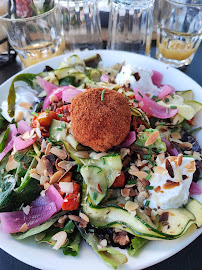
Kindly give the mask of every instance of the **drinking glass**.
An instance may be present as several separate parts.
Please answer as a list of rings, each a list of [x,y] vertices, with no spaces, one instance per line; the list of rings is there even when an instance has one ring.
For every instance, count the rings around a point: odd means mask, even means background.
[[[19,56],[25,68],[39,62],[53,57],[62,54],[64,49],[63,29],[60,8],[58,4],[51,6],[51,9],[46,12],[36,15],[36,10],[30,9],[30,6],[26,6],[26,8],[19,6],[12,6],[8,13],[1,17],[0,18],[0,22],[6,33],[9,39],[10,43]],[[13,11],[14,9],[14,14],[8,14]],[[23,4],[30,2],[29,0]],[[15,4],[18,2],[16,0]]]
[[[100,17],[98,7],[98,0],[78,0],[74,1],[70,0],[63,1],[63,0],[59,2],[61,3],[63,9],[65,38],[66,50],[82,50],[87,49],[91,50],[96,49],[101,49],[103,45],[102,42]]]
[[[200,44],[202,32],[202,0],[160,0],[160,10],[158,19],[157,34],[157,55],[156,55],[158,59],[175,67],[181,67],[190,64],[194,56],[196,51]]]
[[[146,55],[150,55],[151,42],[152,36],[153,12],[154,0],[130,0],[126,1],[122,0],[112,0],[110,10],[108,30],[108,40],[107,47],[108,49],[130,51]]]

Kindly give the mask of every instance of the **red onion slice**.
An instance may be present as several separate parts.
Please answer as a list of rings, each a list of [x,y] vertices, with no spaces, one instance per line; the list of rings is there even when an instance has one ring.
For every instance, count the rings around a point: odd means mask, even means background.
[[[160,72],[153,70],[152,69],[153,74],[151,78],[154,85],[157,85],[155,86],[160,87],[161,85],[162,80],[163,76]]]
[[[165,143],[167,148],[167,152],[172,156],[178,156],[179,154],[179,153],[176,148],[172,147],[171,143],[165,139],[163,138],[161,138],[161,141]]]
[[[177,114],[178,110],[177,109],[173,109],[167,108],[158,104],[154,101],[149,98],[140,90],[136,88],[133,89],[133,90],[136,100],[140,101],[139,102],[139,107],[146,113],[151,116],[153,116],[162,119],[166,119],[171,117]]]
[[[103,74],[100,79],[102,83],[103,82],[109,82],[109,77],[105,74]]]
[[[201,195],[202,193],[202,188],[198,183],[192,182],[189,190],[191,196],[192,195]]]
[[[0,214],[1,223],[3,231],[7,233],[15,233],[19,232],[23,225],[24,224],[26,223],[28,229],[35,227],[39,225],[47,220],[58,211],[57,210],[56,203],[52,202],[51,203],[37,207],[31,207],[28,215],[27,215],[22,211],[7,212],[1,213]]]
[[[126,138],[118,147],[121,148],[125,148],[131,145],[136,139],[136,133],[135,131],[131,131],[131,133],[130,131]]]
[[[32,145],[36,140],[36,138],[35,138],[24,140],[20,137],[15,137],[13,140],[15,147],[17,151],[24,149]]]
[[[70,90],[63,91],[62,94],[62,101],[64,102],[71,103],[72,99],[80,93],[84,92],[83,91],[75,89],[68,89]]]
[[[26,121],[22,120],[18,122],[18,126],[17,128],[18,134],[19,132],[22,136],[25,132],[29,131],[33,130],[32,129],[28,123]]]
[[[38,76],[36,77],[38,81],[42,88],[43,89],[48,93],[46,94],[51,94],[51,92],[55,89],[59,87],[49,82]]]
[[[168,85],[164,85],[161,89],[161,91],[158,96],[159,99],[162,99],[166,96],[170,94],[175,92],[175,90],[172,86]]]

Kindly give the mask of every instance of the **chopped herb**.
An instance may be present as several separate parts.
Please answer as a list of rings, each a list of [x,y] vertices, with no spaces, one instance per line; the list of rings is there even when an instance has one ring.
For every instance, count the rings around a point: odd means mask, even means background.
[[[63,129],[64,128],[59,127],[55,129],[57,130],[55,131],[62,131]]]
[[[127,95],[125,95],[125,96],[127,100],[128,102],[129,100],[129,99]]]
[[[32,115],[38,117],[38,113],[35,112],[31,112]]]
[[[147,161],[153,166],[156,166],[156,162],[154,161],[152,161],[148,159]]]
[[[102,161],[103,165],[105,165],[105,160],[103,156]]]
[[[145,204],[145,207],[148,207],[150,203],[150,201],[148,199]]]
[[[150,171],[148,170],[144,170],[145,172],[149,174]]]
[[[199,128],[196,128],[190,131],[189,133],[192,134],[195,132],[200,131],[202,128],[202,127],[197,127]]]
[[[156,99],[155,102],[157,102],[162,101],[160,99]]]
[[[64,115],[62,114],[61,114],[56,115],[60,118]]]
[[[31,105],[30,109],[32,110],[33,108]]]
[[[169,114],[169,108],[166,108],[166,113]]]
[[[131,180],[130,180],[126,183],[130,185],[131,184],[136,184],[137,180],[135,179]]]
[[[49,109],[45,109],[45,112],[50,112],[50,110]]]
[[[138,94],[143,98],[142,94],[138,91]]]
[[[64,128],[66,128],[66,124],[65,123],[61,123],[61,127]]]
[[[148,180],[153,176],[150,174],[148,174],[146,178],[146,180]]]
[[[102,173],[102,169],[101,169],[97,172],[98,175],[101,171]]]
[[[144,188],[147,190],[151,190],[155,187],[153,186],[145,186]]]
[[[165,98],[165,101],[166,103],[169,102],[169,98]]]
[[[133,100],[135,103],[139,103],[139,101],[135,99]]]
[[[143,155],[143,159],[148,159],[146,160],[151,159],[151,155],[149,154],[147,155]]]
[[[92,199],[95,200],[96,200],[97,196],[97,192],[93,192]]]
[[[171,97],[174,98],[174,94],[172,92]]]
[[[152,151],[152,148],[149,148],[148,153],[150,155]]]
[[[92,233],[94,233],[94,231],[96,230],[92,229],[87,230]]]
[[[153,174],[154,172],[153,168],[152,167],[151,170]]]
[[[155,99],[159,97],[155,95],[154,95],[153,94],[152,99],[154,98]]]
[[[105,90],[103,90],[101,96],[101,101],[104,101],[104,98]]]
[[[80,170],[82,166],[83,165],[78,165],[77,168],[77,172],[80,172]]]
[[[171,105],[173,106],[170,106],[171,109],[177,109],[177,106]]]
[[[131,167],[127,167],[123,170],[125,174],[127,172],[128,172],[130,168]]]

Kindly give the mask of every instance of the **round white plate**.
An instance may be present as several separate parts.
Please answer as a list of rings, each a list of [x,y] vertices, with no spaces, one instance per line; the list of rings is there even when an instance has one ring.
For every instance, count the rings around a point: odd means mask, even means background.
[[[61,251],[54,251],[52,248],[45,244],[36,244],[33,238],[28,239],[21,241],[14,240],[10,235],[4,233],[0,229],[0,247],[2,249],[16,258],[32,266],[45,270],[62,270],[69,266],[73,266],[75,270],[83,269],[84,270],[91,269],[102,270],[113,269],[105,264],[99,256],[93,252],[92,248],[83,243],[82,242],[80,253],[78,257],[64,256]],[[110,66],[118,62],[120,63],[124,61],[137,66],[149,69],[153,69],[163,73],[163,82],[174,86],[176,90],[185,90],[192,89],[194,93],[194,99],[198,101],[202,102],[202,90],[200,86],[190,78],[183,73],[162,63],[150,58],[132,53],[116,51],[97,50],[99,51],[86,51],[76,53],[82,58],[86,58],[98,52],[102,57],[104,66]],[[142,250],[139,255],[134,258],[128,256],[128,262],[120,269],[127,270],[142,269],[160,262],[168,258],[183,249],[198,237],[202,232],[202,228],[196,230],[192,227],[182,238],[170,241],[152,241],[146,246]],[[66,56],[63,55],[40,63],[24,70],[19,73],[38,73],[44,70],[45,65],[49,65],[54,68],[57,68],[58,64],[71,54],[67,54]],[[15,76],[14,76],[0,86],[0,102],[7,98],[8,91],[12,80]],[[196,116],[196,121],[199,126],[202,116],[202,112]],[[197,137],[199,142],[202,146],[202,132],[198,132]],[[127,255],[127,252],[121,251]]]

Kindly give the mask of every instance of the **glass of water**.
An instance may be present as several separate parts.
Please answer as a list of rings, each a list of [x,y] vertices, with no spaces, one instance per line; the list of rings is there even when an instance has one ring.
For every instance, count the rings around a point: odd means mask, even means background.
[[[157,35],[157,55],[156,55],[158,59],[175,67],[181,67],[190,64],[194,56],[196,51],[200,45],[202,32],[202,0],[160,0],[160,9],[158,18]]]
[[[77,1],[69,0],[64,0],[66,1],[61,0],[60,3],[63,9],[64,33],[65,38],[66,50],[74,51],[75,50],[82,50],[87,49],[91,50],[96,49],[102,49],[103,45],[102,42],[100,17],[98,7],[98,0],[75,0]]]
[[[114,50],[121,50],[135,52],[141,54],[150,55],[151,42],[152,38],[153,12],[154,0],[130,0],[126,1],[122,0],[112,0],[110,10],[108,30],[108,39],[107,48]]]
[[[33,2],[29,0],[25,1],[9,1],[10,7],[3,16],[0,17],[0,23],[3,29],[7,35],[10,43],[14,49],[17,53],[25,67],[30,66],[63,53],[64,48],[63,27],[61,17],[60,7],[58,3],[52,0],[45,5],[37,5],[45,1],[35,1],[35,6],[33,6]]]

